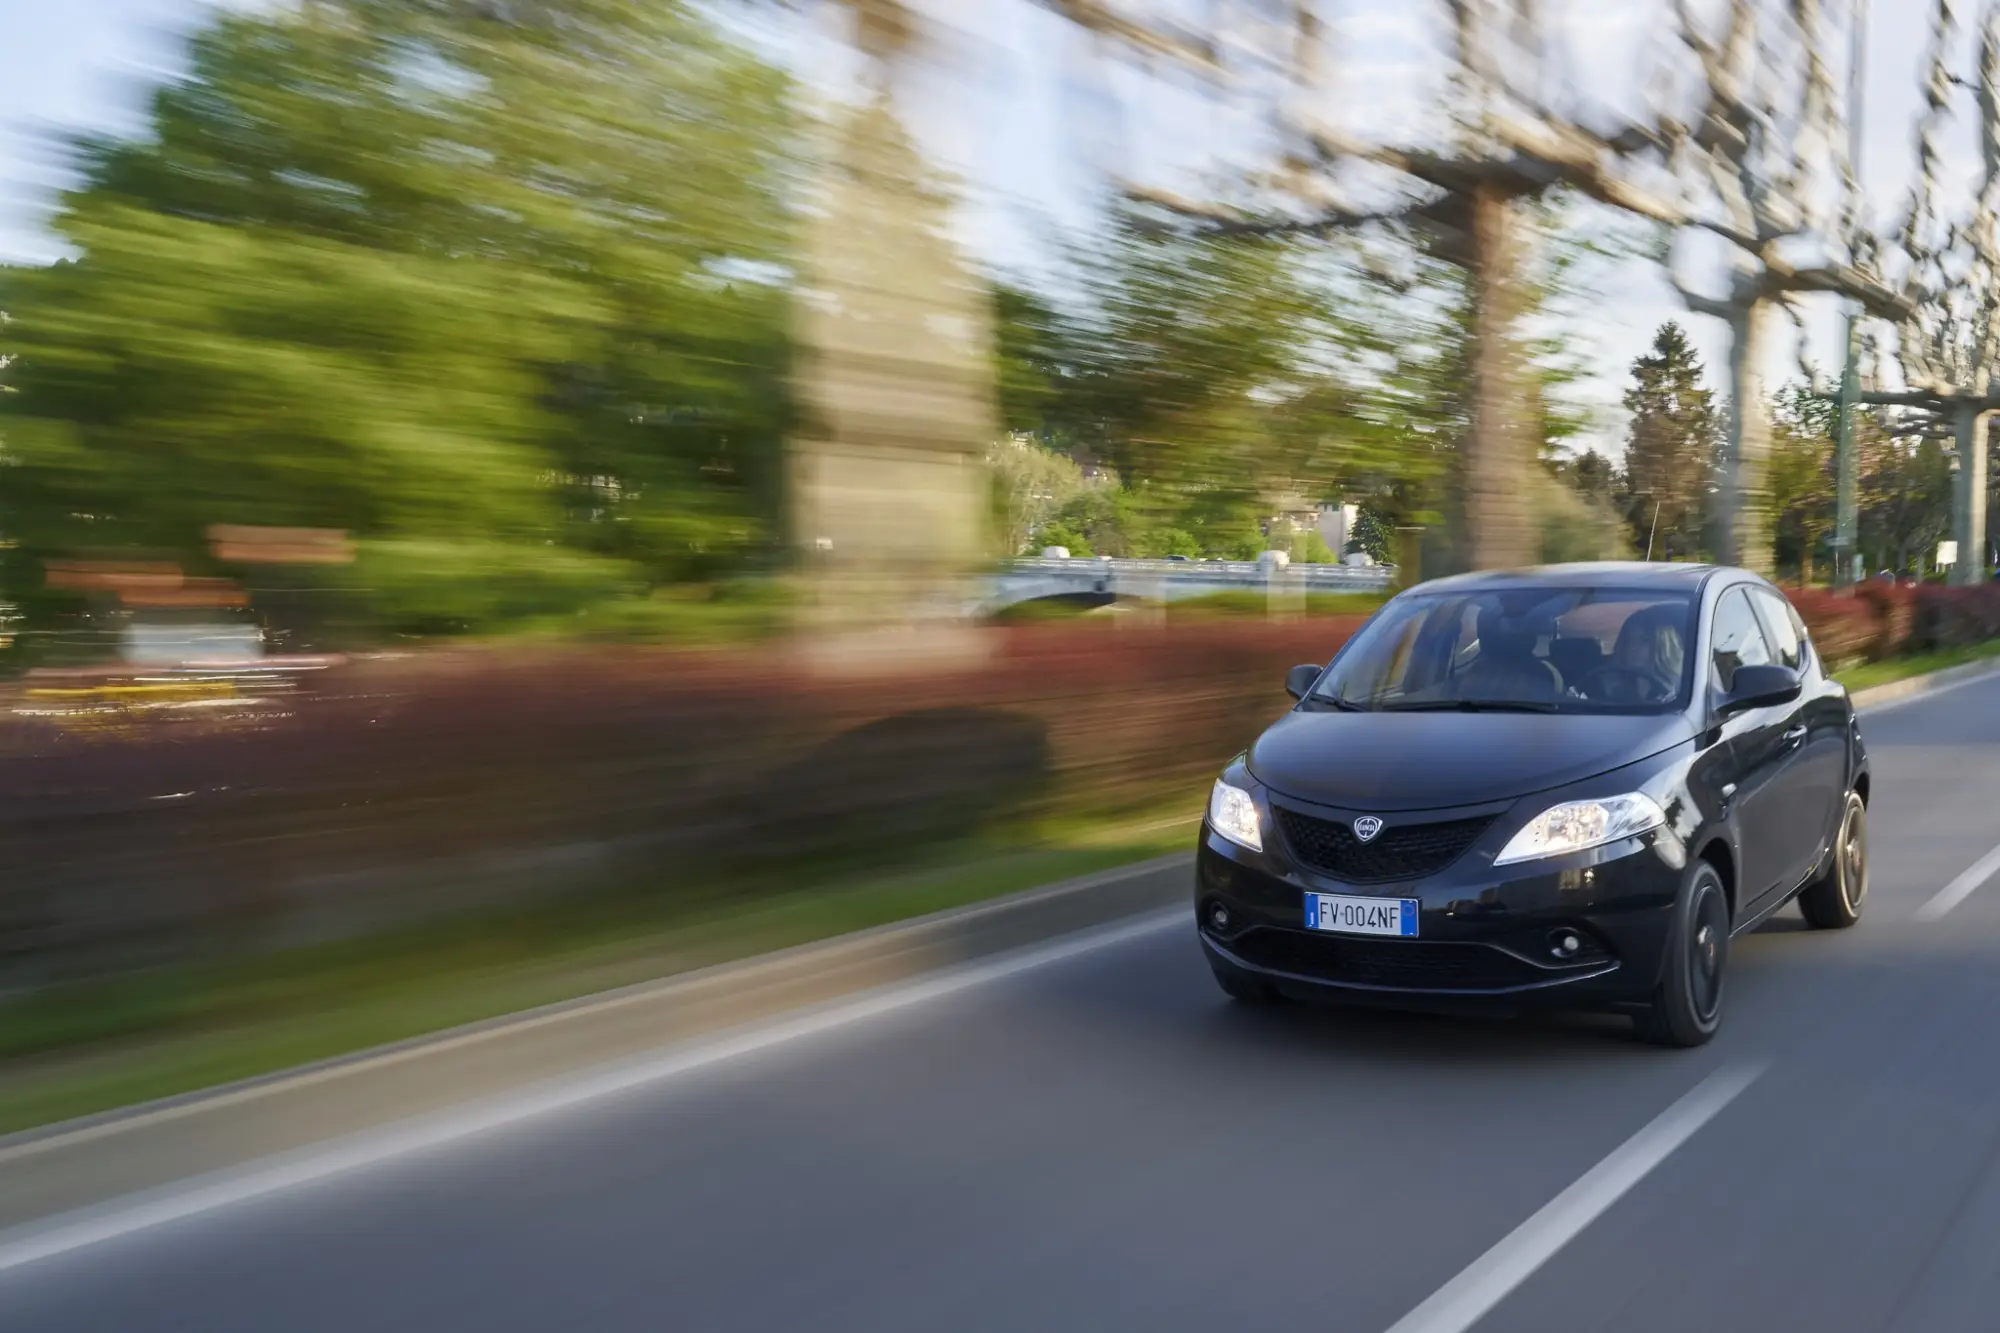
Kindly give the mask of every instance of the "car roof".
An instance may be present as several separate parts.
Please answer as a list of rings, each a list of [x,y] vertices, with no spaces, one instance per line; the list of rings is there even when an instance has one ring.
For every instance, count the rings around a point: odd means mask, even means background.
[[[1486,589],[1534,587],[1567,588],[1621,587],[1626,588],[1679,588],[1693,591],[1717,573],[1744,574],[1748,572],[1711,564],[1633,561],[1604,561],[1557,564],[1476,572],[1449,576],[1417,585],[1412,591],[1474,592]]]

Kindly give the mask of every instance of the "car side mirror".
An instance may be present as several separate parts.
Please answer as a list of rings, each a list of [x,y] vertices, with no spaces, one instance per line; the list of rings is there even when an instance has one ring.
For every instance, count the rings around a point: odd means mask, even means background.
[[[1325,668],[1318,664],[1300,664],[1288,670],[1285,685],[1287,693],[1296,700],[1302,700],[1313,687]]]
[[[1786,703],[1798,697],[1802,689],[1800,673],[1777,663],[1739,666],[1718,707],[1718,714],[1725,716],[1750,709]]]

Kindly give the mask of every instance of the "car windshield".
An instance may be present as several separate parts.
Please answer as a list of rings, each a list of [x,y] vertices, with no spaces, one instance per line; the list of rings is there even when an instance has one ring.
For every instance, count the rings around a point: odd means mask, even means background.
[[[1694,599],[1683,591],[1541,587],[1499,588],[1407,595],[1388,605],[1338,657],[1307,701],[1309,705],[1376,711],[1515,711],[1562,713],[1659,712],[1683,706],[1689,686]]]

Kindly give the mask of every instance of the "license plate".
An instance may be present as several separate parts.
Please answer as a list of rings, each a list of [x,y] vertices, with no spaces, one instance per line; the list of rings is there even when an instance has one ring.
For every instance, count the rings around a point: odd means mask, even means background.
[[[1412,937],[1418,936],[1419,900],[1344,896],[1307,892],[1305,896],[1305,924],[1308,929],[1339,933]]]

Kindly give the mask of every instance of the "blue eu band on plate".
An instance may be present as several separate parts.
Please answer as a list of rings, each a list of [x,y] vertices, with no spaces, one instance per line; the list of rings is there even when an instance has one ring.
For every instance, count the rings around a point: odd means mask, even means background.
[[[1308,929],[1337,933],[1414,937],[1418,935],[1419,900],[1361,897],[1308,893],[1305,897],[1305,924]]]

